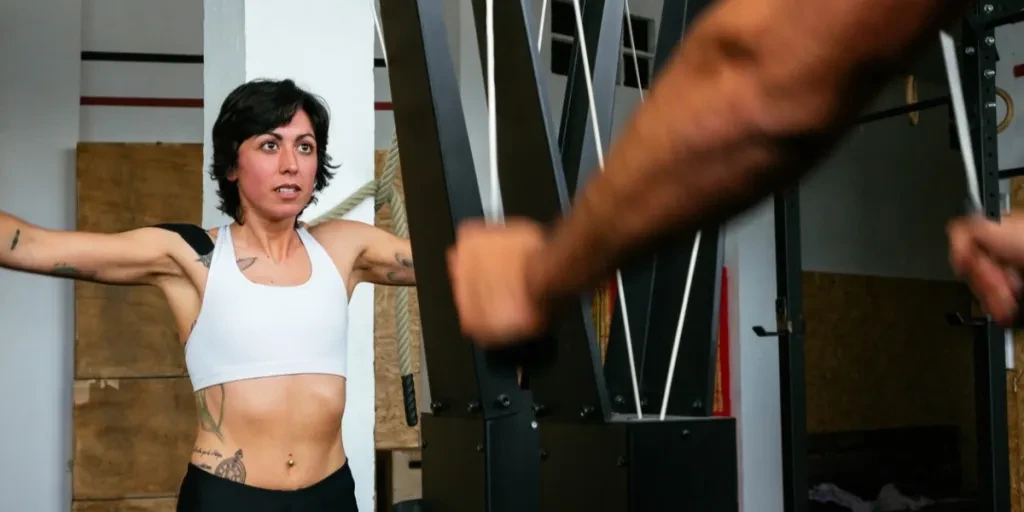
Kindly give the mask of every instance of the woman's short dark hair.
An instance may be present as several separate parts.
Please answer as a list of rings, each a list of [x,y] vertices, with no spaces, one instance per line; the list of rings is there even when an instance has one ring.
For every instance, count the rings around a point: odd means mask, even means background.
[[[314,194],[310,204],[316,203],[316,193],[325,188],[334,174],[332,169],[336,169],[326,151],[330,118],[329,109],[323,99],[299,87],[291,80],[256,79],[238,86],[225,99],[212,131],[213,154],[210,176],[218,182],[219,210],[230,216],[239,224],[243,223],[240,195],[237,183],[229,180],[227,175],[238,166],[238,153],[242,143],[251,137],[266,133],[289,123],[300,109],[306,113],[312,125],[317,148],[317,166],[314,184]]]

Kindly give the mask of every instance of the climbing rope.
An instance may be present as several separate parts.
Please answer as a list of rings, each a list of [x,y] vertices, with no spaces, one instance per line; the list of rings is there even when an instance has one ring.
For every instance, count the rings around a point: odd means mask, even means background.
[[[400,163],[397,134],[393,133],[384,168],[379,179],[369,181],[336,206],[309,223],[311,226],[330,220],[341,219],[366,200],[374,197],[375,213],[385,205],[390,206],[392,217],[392,232],[397,236],[405,239],[409,238],[407,219],[404,200],[395,182],[400,170]],[[411,353],[412,342],[411,337],[408,287],[396,287],[396,323],[399,370],[401,374],[406,422],[408,426],[415,426],[418,421]]]

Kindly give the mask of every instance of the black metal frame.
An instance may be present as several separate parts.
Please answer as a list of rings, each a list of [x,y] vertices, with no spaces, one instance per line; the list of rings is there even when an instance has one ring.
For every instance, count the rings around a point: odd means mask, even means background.
[[[611,349],[605,366],[597,343],[589,293],[558,319],[550,334],[511,352],[481,352],[460,334],[444,257],[460,221],[484,216],[440,3],[434,0],[381,0],[381,11],[413,247],[417,257],[418,287],[432,403],[422,420],[424,501],[430,510],[539,511],[556,510],[739,510],[735,420],[710,417],[723,241],[716,225],[705,229],[695,281],[680,354],[688,363],[680,366],[672,393],[679,396],[665,421],[639,419],[614,412],[604,374],[619,361]],[[597,167],[578,46],[557,137],[546,103],[545,81],[535,47],[529,0],[495,1],[495,44],[499,179],[505,213],[551,223],[569,209],[576,183]],[[622,0],[585,0],[585,32],[592,59],[601,145],[608,147],[617,63],[621,56]],[[687,270],[692,240],[687,237],[665,245],[648,265],[652,274],[676,284],[648,286],[645,302],[666,300],[675,313],[643,310],[636,321],[650,327],[644,338],[651,353],[670,349],[683,292],[680,278]],[[666,2],[658,50],[662,61],[698,10],[692,1],[688,12],[684,2]],[[484,4],[476,0],[473,4],[483,56]],[[645,380],[664,379],[668,357],[658,357],[666,363],[642,372]]]
[[[519,387],[515,359],[509,354],[482,351],[462,336],[448,278],[445,251],[454,241],[458,223],[484,215],[440,1],[381,1],[380,5],[391,81],[397,137],[402,141],[403,176],[413,252],[417,255],[417,275],[421,317],[432,398],[431,413],[422,415],[422,459],[424,468],[445,467],[444,471],[424,471],[423,486],[437,510],[519,511],[536,509],[538,469],[536,463],[537,439],[529,393]]]
[[[807,511],[808,491],[804,342],[800,247],[799,189],[793,188],[775,196],[776,257],[778,290],[776,332],[768,332],[761,326],[753,328],[760,337],[779,337],[783,446],[784,503],[786,512]],[[995,70],[997,55],[994,29],[999,26],[1024,21],[1024,0],[979,2],[964,19],[959,50],[960,67],[982,197],[984,214],[996,220],[1000,217],[999,178],[1020,174],[1020,169],[998,170]],[[1005,350],[1002,330],[986,317],[969,321],[975,332],[975,393],[978,439],[979,509],[994,512],[1010,512],[1009,456],[1005,380]],[[914,104],[865,115],[857,120],[860,124],[950,104],[946,96]]]
[[[982,2],[976,5],[965,19],[962,30],[961,73],[975,156],[983,213],[994,220],[1000,218],[999,180],[995,73],[997,59],[995,29],[999,25],[1020,21],[1019,12],[1022,2]],[[1010,497],[1009,452],[1005,373],[1005,349],[1003,331],[987,317],[974,321],[975,341],[974,357],[975,369],[975,401],[977,428],[979,497],[981,509],[997,512],[1010,512]]]
[[[775,304],[776,314],[776,331],[769,332],[760,325],[752,328],[759,337],[777,337],[779,346],[780,384],[780,408],[782,427],[783,496],[784,510],[788,512],[803,512],[808,510],[808,483],[805,365],[805,324],[803,314],[802,271],[799,186],[780,191],[774,198],[777,300]]]

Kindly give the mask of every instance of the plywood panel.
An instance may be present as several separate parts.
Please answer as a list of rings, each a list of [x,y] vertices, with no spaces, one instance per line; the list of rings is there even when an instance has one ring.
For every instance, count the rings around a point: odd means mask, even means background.
[[[394,503],[419,499],[423,498],[422,489],[422,469],[409,467],[412,462],[422,460],[419,450],[399,450],[393,452],[392,473],[392,495]]]
[[[130,497],[168,496],[177,492],[186,469],[195,435],[195,407],[190,382],[185,378],[81,380],[75,383],[73,420],[74,424],[73,499],[116,499]]]
[[[77,158],[78,229],[97,232],[116,232],[166,222],[202,223],[202,144],[79,144]],[[148,376],[179,376],[185,373],[183,355],[170,312],[160,291],[146,287],[118,287],[79,282],[76,286],[76,324],[75,369],[77,378],[102,378]]]
[[[80,501],[73,503],[72,512],[175,512],[176,508],[176,498],[172,497],[165,498],[110,500],[88,501]]]
[[[1015,348],[1015,369],[1007,371],[1007,403],[1010,477],[1011,481],[1011,509],[1015,512],[1024,512],[1024,447],[1021,442],[1021,434],[1024,429],[1024,393],[1021,389],[1024,364],[1024,332],[1018,330],[1014,331]],[[1015,177],[1010,180],[1010,201],[1011,211],[1019,216],[1024,214],[1024,177]]]
[[[375,286],[375,315],[374,319],[376,404],[375,447],[379,450],[413,449],[419,446],[419,427],[409,427],[406,422],[397,353],[396,316],[396,287]],[[414,375],[417,386],[417,400],[422,400],[419,372],[420,362],[420,320],[417,295],[414,289],[409,289],[410,328],[413,345],[411,349]],[[375,225],[389,231],[393,228],[391,210],[387,204],[376,212]],[[379,178],[386,162],[386,151],[377,151],[375,155],[376,177]],[[401,174],[399,173],[397,183],[401,192]]]
[[[804,276],[806,331],[806,385],[808,428],[810,432],[825,432],[874,429],[906,426],[955,425],[960,428],[965,483],[969,488],[976,480],[976,430],[974,420],[972,334],[970,329],[949,326],[944,316],[948,312],[968,312],[972,295],[962,283],[807,272]]]
[[[1008,442],[1008,452],[1010,476],[1010,491],[1011,511],[1018,512],[1024,510],[1024,489],[1022,476],[1021,427],[1022,418],[1021,414],[1020,371],[1015,369],[1007,372],[1006,379]],[[1020,368],[1024,360],[1020,334],[1015,335],[1015,355],[1016,367]]]

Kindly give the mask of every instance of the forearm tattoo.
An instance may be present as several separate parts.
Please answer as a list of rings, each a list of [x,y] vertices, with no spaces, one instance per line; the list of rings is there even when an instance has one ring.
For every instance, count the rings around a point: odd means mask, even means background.
[[[409,285],[415,283],[415,272],[413,259],[408,255],[401,253],[396,253],[395,258],[402,270],[389,271],[385,275],[386,279],[391,283],[398,285]]]
[[[410,269],[414,268],[414,264],[413,259],[409,256],[405,255],[401,253],[395,253],[396,260],[402,267]]]
[[[93,271],[82,270],[66,264],[64,263],[59,263],[53,267],[51,273],[52,275],[72,278],[94,278],[97,274]]]
[[[198,417],[201,429],[207,432],[213,433],[219,440],[224,441],[223,435],[221,429],[223,422],[226,396],[224,386],[225,385],[221,384],[215,387],[219,389],[221,397],[220,404],[216,413],[212,412],[207,397],[207,393],[211,388],[201,390],[196,393],[196,401],[198,412]]]
[[[15,250],[19,242],[20,236],[20,229],[16,229],[10,244],[10,249],[11,251]]]

